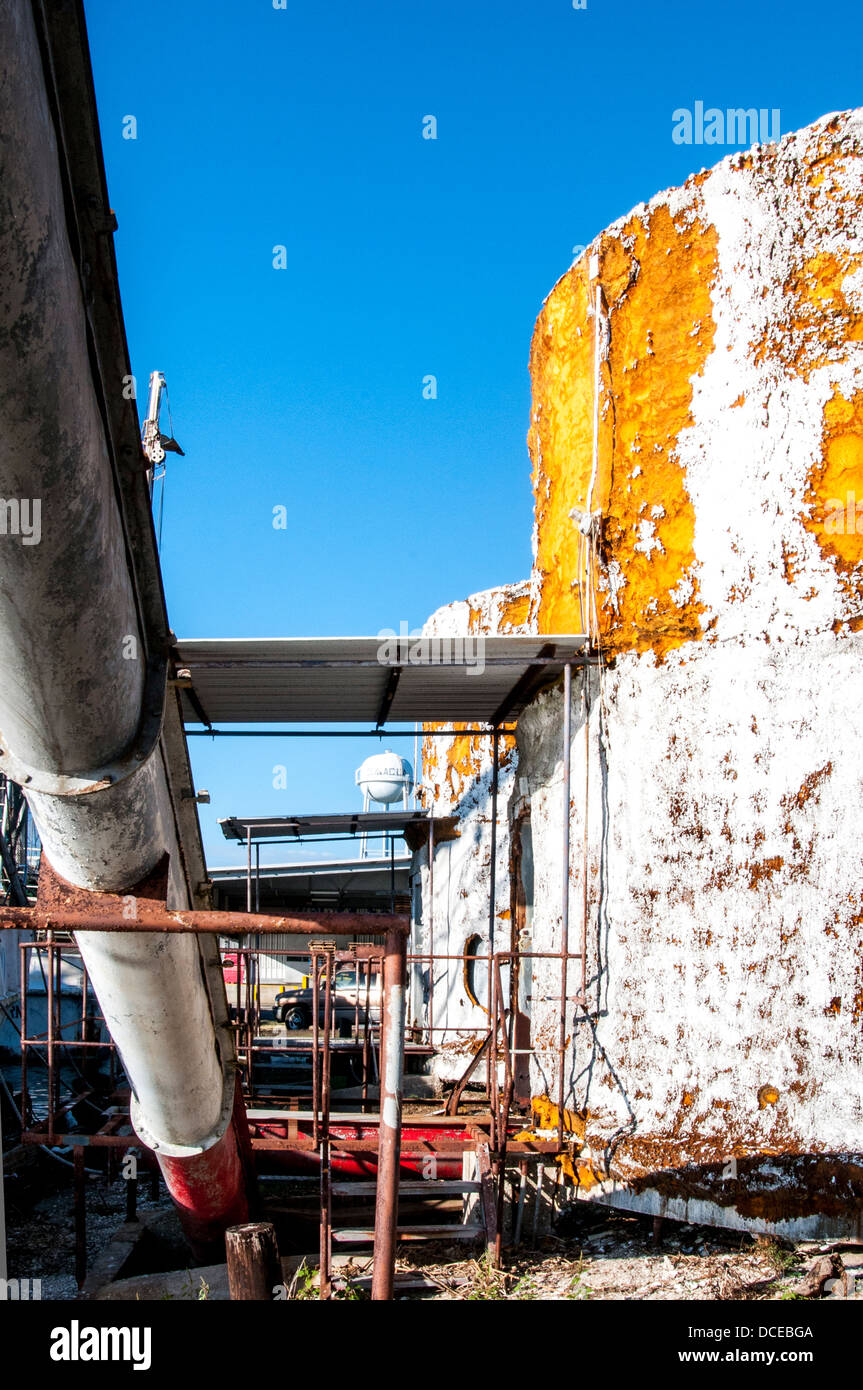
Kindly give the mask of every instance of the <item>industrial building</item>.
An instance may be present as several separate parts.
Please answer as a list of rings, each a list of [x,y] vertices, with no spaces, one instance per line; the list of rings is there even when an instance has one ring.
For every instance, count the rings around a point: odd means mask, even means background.
[[[854,499],[863,495],[863,111],[845,112],[726,160],[632,211],[599,235],[551,289],[533,332],[529,434],[535,504],[532,573],[438,610],[417,637],[178,638],[170,624],[153,521],[152,478],[167,445],[158,428],[159,373],[143,440],[130,371],[86,32],[80,4],[30,5],[3,6],[0,400],[0,840],[4,905],[0,910],[0,1041],[21,1060],[21,1084],[4,1083],[14,1147],[66,1155],[75,1175],[78,1287],[110,1299],[110,1279],[87,1268],[85,1165],[116,1169],[128,1154],[171,1196],[190,1254],[202,1267],[226,1263],[233,1298],[263,1298],[306,1255],[325,1299],[344,1287],[345,1254],[363,1250],[372,1263],[363,1287],[380,1302],[419,1285],[396,1270],[400,1243],[442,1240],[485,1252],[491,1265],[580,1203],[787,1239],[863,1242],[863,908],[860,901],[858,709],[863,535]],[[221,828],[246,854],[245,870],[206,864],[189,750],[193,737],[238,741],[263,725],[323,736],[352,724],[378,752],[390,729],[419,729],[421,767],[377,765],[333,813],[267,817],[240,806]],[[261,846],[313,847],[307,860],[261,864]],[[302,1202],[272,1198],[284,1181],[296,1181]]]

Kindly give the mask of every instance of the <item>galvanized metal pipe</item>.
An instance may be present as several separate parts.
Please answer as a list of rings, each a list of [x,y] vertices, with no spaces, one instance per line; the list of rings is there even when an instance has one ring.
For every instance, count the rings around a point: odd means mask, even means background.
[[[67,882],[92,892],[123,892],[146,876],[167,850],[172,860],[172,892],[182,906],[187,900],[167,778],[158,741],[140,738],[145,727],[158,733],[164,689],[151,680],[100,405],[91,371],[92,347],[79,267],[70,246],[61,164],[31,4],[10,0],[0,8],[0,45],[5,67],[0,92],[0,183],[4,194],[0,211],[0,493],[28,524],[0,537],[4,583],[0,595],[0,768],[23,784],[50,864]],[[104,1015],[131,1078],[135,1127],[158,1151],[169,1186],[187,1158],[198,1176],[186,1192],[174,1184],[182,1216],[187,1198],[205,1189],[207,1212],[216,1222],[241,1199],[242,1173],[229,1143],[220,1148],[231,1113],[233,1085],[224,1048],[221,1055],[196,940],[141,934],[82,934],[77,941]],[[100,385],[120,393],[122,380]]]
[[[495,947],[496,902],[496,869],[499,769],[499,748],[500,730],[496,726],[494,730],[493,743],[491,797],[490,875],[489,906],[489,951],[490,957],[494,955]]]

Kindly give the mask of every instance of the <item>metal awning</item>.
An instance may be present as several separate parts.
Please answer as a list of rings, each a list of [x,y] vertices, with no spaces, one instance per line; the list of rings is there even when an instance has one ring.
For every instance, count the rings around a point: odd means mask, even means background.
[[[459,833],[455,817],[430,816],[423,810],[395,810],[390,812],[357,812],[253,818],[235,816],[221,819],[219,823],[226,839],[246,843],[258,843],[264,840],[295,840],[299,843],[310,838],[336,838],[385,833],[394,839],[404,838],[413,851],[427,843],[432,824],[435,844],[457,838]]]
[[[382,812],[356,812],[300,815],[266,818],[228,817],[218,821],[226,839],[246,842],[250,834],[253,842],[269,839],[297,839],[364,834],[386,833],[391,836],[402,837],[407,827],[415,825],[428,826],[428,814],[422,810]]]
[[[307,723],[364,723],[377,728],[389,723],[457,722],[495,724],[514,718],[539,689],[559,678],[566,664],[583,664],[588,642],[584,635],[470,637],[361,637],[187,640],[178,643],[175,656],[186,724]]]
[[[409,871],[412,861],[409,855],[397,855],[393,861],[389,858],[318,861],[260,865],[259,875],[261,880],[280,881],[305,880],[323,882],[347,882],[361,879],[368,883],[389,885],[391,871],[394,865],[396,872]],[[208,867],[208,877],[213,883],[222,884],[238,882],[245,888],[246,869],[235,866]]]

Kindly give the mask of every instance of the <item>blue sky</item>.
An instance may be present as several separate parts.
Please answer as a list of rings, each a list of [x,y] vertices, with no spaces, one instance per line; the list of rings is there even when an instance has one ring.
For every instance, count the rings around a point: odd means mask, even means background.
[[[783,133],[863,101],[860,0],[836,0],[817,9],[798,0],[639,3],[589,0],[584,11],[563,0],[330,3],[208,0],[206,4],[85,0],[130,352],[142,398],[152,369],[165,371],[183,460],[169,454],[162,557],[172,626],[181,637],[367,633],[421,623],[439,605],[529,573],[532,508],[526,443],[530,396],[527,360],[532,327],[543,300],[580,246],[631,206],[729,153],[727,147],[675,145],[671,112],[695,104],[780,108]],[[373,741],[195,740],[191,741],[197,781],[214,799],[201,815],[211,863],[239,861],[215,826],[219,815],[350,809],[357,804],[352,772]],[[288,766],[288,790],[273,789],[272,767]],[[437,117],[437,140],[422,139],[423,116]],[[422,399],[425,375],[437,377],[437,400]],[[273,507],[287,507],[287,529],[273,529]],[[273,269],[273,247],[286,246],[287,269]],[[122,138],[127,115],[137,120],[137,139]]]

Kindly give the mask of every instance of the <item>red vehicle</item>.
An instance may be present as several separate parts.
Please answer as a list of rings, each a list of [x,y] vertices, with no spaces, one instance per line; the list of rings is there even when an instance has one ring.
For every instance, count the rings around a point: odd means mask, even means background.
[[[226,985],[237,985],[239,972],[239,982],[244,984],[246,977],[246,958],[230,952],[223,955],[222,964],[224,978]]]

